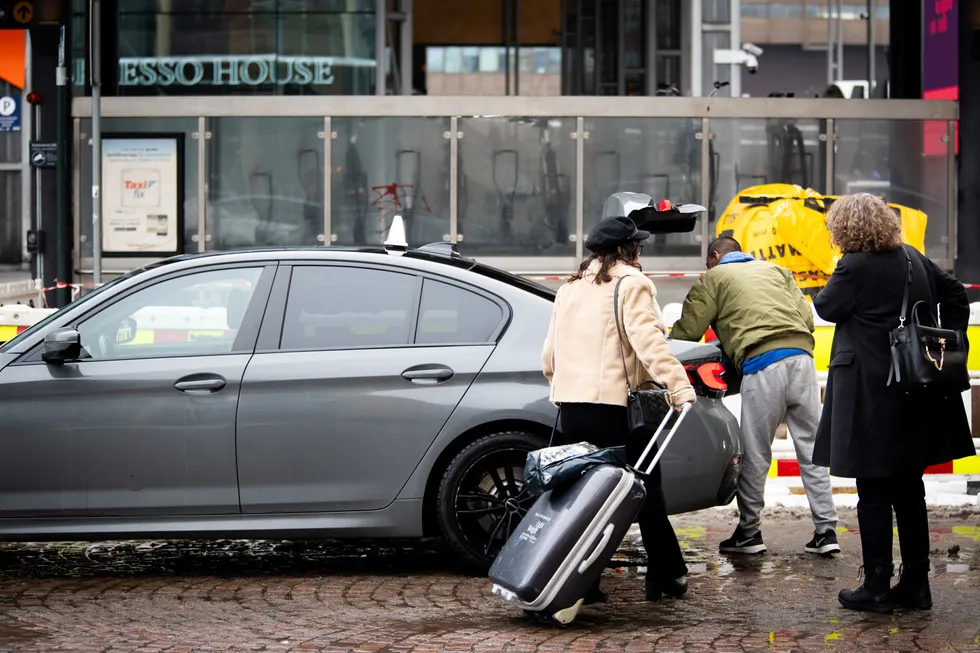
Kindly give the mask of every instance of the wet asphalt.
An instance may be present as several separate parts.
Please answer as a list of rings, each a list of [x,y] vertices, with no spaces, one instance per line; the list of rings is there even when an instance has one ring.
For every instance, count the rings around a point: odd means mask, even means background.
[[[641,595],[647,563],[637,536],[630,535],[603,578],[611,594],[608,604],[585,608],[571,628],[561,630],[541,625],[491,594],[489,582],[458,569],[440,541],[408,542],[139,541],[84,543],[0,544],[0,652],[87,652],[296,651],[433,653],[448,652],[724,651],[869,650],[894,651],[980,651],[980,511],[947,509],[934,511],[931,519],[933,611],[871,615],[842,610],[835,599],[839,589],[859,585],[860,550],[855,513],[844,509],[839,530],[843,553],[828,559],[802,552],[812,528],[805,511],[775,509],[768,512],[763,531],[770,552],[749,557],[718,554],[717,544],[729,535],[736,521],[734,510],[714,510],[673,518],[690,570],[691,589],[685,599],[646,603]]]

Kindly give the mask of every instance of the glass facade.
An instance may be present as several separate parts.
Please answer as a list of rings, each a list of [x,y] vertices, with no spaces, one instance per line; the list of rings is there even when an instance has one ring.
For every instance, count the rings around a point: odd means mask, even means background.
[[[575,118],[538,119],[512,117],[460,118],[460,130],[464,137],[459,143],[460,160],[457,177],[460,182],[459,231],[468,250],[490,256],[573,256],[576,247],[569,237],[574,234],[575,143],[571,136],[576,124]]]
[[[696,138],[702,126],[699,119],[672,118],[648,119],[624,118],[587,118],[584,124],[589,135],[584,148],[584,232],[588,233],[601,217],[605,200],[614,193],[624,191],[645,193],[656,199],[666,198],[678,203],[700,203],[701,141]],[[670,256],[700,256],[701,233],[655,235],[644,249],[647,254]]]
[[[323,120],[314,118],[224,118],[208,119],[206,176],[208,181],[207,223],[208,250],[223,250],[259,246],[316,246],[323,234]]]
[[[450,232],[450,142],[447,137],[450,118],[414,118],[336,118],[332,120],[331,158],[332,164],[331,189],[331,240],[333,244],[349,246],[377,245],[383,243],[394,214],[404,217],[407,240],[413,245],[448,240]]]

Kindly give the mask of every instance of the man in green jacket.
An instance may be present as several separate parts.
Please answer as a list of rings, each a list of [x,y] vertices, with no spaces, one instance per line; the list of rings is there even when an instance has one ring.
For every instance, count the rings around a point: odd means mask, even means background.
[[[731,538],[721,543],[720,550],[727,553],[760,553],[767,550],[762,537],[760,516],[764,503],[765,486],[772,459],[772,444],[777,429],[785,420],[794,443],[815,529],[813,539],[804,546],[807,553],[828,554],[840,551],[836,533],[837,517],[828,470],[812,464],[813,447],[820,416],[820,397],[814,361],[813,311],[788,270],[743,253],[737,240],[723,237],[710,244],[706,263],[708,270],[687,294],[679,320],[672,327],[671,338],[698,342],[709,327],[713,327],[728,357],[743,375],[741,387],[741,428],[743,439],[742,467],[738,485],[739,524]]]

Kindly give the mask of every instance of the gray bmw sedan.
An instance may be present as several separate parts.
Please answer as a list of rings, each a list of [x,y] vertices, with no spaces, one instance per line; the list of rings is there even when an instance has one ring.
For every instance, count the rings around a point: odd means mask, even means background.
[[[470,566],[485,570],[533,500],[522,484],[526,453],[546,444],[556,415],[539,362],[554,295],[551,290],[460,256],[453,246],[438,244],[413,250],[320,248],[243,251],[178,257],[136,269],[70,304],[0,348],[0,540],[198,537],[279,538],[443,537]],[[701,398],[664,457],[665,493],[674,514],[729,503],[734,495],[740,452],[739,425],[720,400],[726,390],[717,346],[673,342]]]

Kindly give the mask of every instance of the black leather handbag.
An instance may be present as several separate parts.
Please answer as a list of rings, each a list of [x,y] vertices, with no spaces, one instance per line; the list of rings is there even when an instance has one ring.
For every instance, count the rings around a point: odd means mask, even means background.
[[[908,268],[899,326],[890,332],[891,362],[888,385],[894,384],[909,389],[935,389],[961,392],[970,389],[969,373],[967,366],[968,342],[962,330],[942,329],[941,320],[934,316],[927,302],[917,301],[908,313],[910,288],[912,279],[912,262],[907,250],[903,246]]]
[[[623,277],[617,281],[614,291],[614,310],[628,396],[627,403],[627,415],[629,431],[634,435],[649,435],[655,432],[667,416],[671,409],[669,392],[651,382],[646,382],[634,389],[631,385],[624,352],[622,328],[620,322],[619,304],[618,300],[620,287]]]

